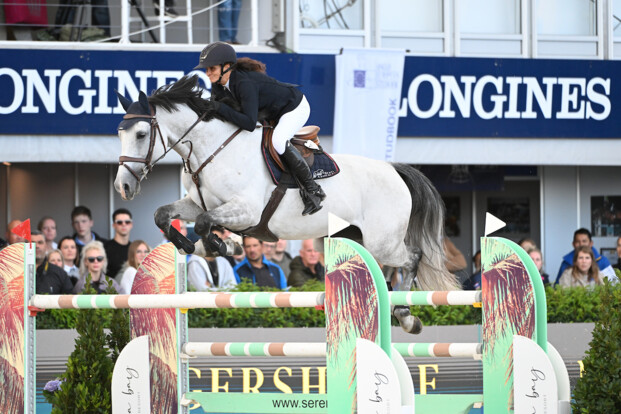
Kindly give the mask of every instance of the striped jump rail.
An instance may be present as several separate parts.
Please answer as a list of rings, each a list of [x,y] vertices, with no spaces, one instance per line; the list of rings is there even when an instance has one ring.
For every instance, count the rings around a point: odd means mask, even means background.
[[[169,308],[184,309],[207,308],[272,308],[295,307],[315,307],[324,305],[325,292],[244,292],[234,293],[212,292],[189,292],[180,294],[91,295],[35,295],[31,298],[29,306],[39,309],[74,309],[121,308],[142,309]],[[410,292],[390,292],[390,304],[395,305],[475,305],[481,302],[481,291],[412,291]]]
[[[257,357],[325,357],[327,344],[323,342],[318,343],[266,342],[188,342],[182,346],[182,352],[190,357],[202,357],[206,356],[215,357],[231,356],[236,357],[250,356]],[[482,352],[482,343],[392,343],[393,348],[404,357],[462,357],[480,359]]]

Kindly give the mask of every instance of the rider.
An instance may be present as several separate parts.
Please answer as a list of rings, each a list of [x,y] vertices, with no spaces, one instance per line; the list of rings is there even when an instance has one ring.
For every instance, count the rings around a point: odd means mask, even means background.
[[[321,202],[326,196],[320,186],[314,181],[308,165],[300,153],[293,147],[290,140],[298,130],[304,126],[310,115],[310,106],[304,95],[293,85],[280,82],[266,75],[265,66],[262,62],[247,58],[237,59],[236,53],[231,45],[221,42],[215,42],[206,46],[201,53],[198,65],[193,69],[204,69],[212,84],[211,95],[217,112],[227,120],[248,131],[254,131],[257,124],[259,113],[266,114],[266,120],[277,123],[272,134],[273,146],[290,171],[303,186],[300,190],[305,206],[302,215],[313,214],[321,209]],[[223,101],[226,97],[232,97],[241,105],[241,110],[237,111]]]

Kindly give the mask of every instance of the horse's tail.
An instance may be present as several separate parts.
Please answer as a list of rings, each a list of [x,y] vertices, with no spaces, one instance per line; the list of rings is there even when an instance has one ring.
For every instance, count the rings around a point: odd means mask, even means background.
[[[445,255],[443,245],[445,207],[440,195],[428,178],[417,169],[407,164],[393,163],[393,166],[406,184],[411,194],[412,200],[412,207],[405,240],[406,246],[410,249],[417,247],[422,250],[422,257],[420,261],[416,277],[420,290],[455,290],[461,288],[455,276],[448,271],[445,264]]]

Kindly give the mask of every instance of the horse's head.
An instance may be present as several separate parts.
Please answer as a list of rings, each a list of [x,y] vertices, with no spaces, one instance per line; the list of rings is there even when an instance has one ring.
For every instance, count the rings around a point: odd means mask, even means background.
[[[121,95],[117,93],[119,99],[126,113],[118,127],[118,132],[121,143],[121,154],[119,161],[120,166],[114,184],[116,189],[125,200],[131,200],[140,190],[140,182],[152,168],[153,159],[165,151],[166,146],[158,126],[154,110],[149,104],[147,97],[144,92],[140,92],[139,100],[133,103]],[[161,145],[156,144],[161,140]]]

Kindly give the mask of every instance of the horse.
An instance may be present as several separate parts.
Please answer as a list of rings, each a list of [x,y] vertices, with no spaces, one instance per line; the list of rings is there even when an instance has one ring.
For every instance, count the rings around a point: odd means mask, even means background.
[[[236,246],[216,244],[210,231],[211,225],[219,225],[235,233],[245,234],[260,222],[262,212],[275,187],[266,167],[261,151],[262,129],[259,124],[254,131],[241,130],[218,115],[214,102],[204,99],[195,74],[161,87],[150,96],[140,92],[138,101],[132,102],[118,94],[126,113],[117,131],[122,145],[119,166],[114,185],[124,200],[131,200],[140,192],[140,182],[167,152],[173,150],[181,156],[185,167],[182,182],[187,192],[185,198],[157,208],[154,216],[156,224],[183,254],[218,255],[231,254]],[[426,290],[459,290],[457,280],[446,268],[443,246],[444,204],[437,190],[423,174],[412,166],[375,160],[358,156],[338,154],[333,156],[340,169],[339,174],[320,180],[327,197],[320,212],[302,217],[303,203],[297,191],[286,191],[269,222],[269,231],[278,238],[292,240],[317,238],[328,236],[328,212],[332,213],[352,224],[342,234],[361,242],[381,265],[401,268],[404,274],[400,290],[411,290],[415,276],[419,288]],[[420,320],[411,315],[408,307],[396,306],[391,311],[406,332],[417,333],[423,328]],[[170,225],[173,219],[192,221],[201,240],[193,244]],[[265,233],[250,232],[252,236],[264,240],[269,239]]]

